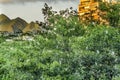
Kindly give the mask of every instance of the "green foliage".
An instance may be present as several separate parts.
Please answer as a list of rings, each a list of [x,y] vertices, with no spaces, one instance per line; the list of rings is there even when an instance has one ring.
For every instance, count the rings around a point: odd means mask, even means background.
[[[64,36],[68,37],[75,36],[80,36],[81,35],[82,36],[85,32],[85,28],[84,30],[82,23],[81,25],[78,19],[78,16],[73,16],[66,19],[67,18],[59,17],[59,18],[55,16],[54,21],[55,19],[55,23],[52,23],[54,24],[50,27],[53,27],[53,31],[58,34]]]
[[[100,2],[100,6],[99,9],[103,11],[108,11],[108,5],[107,7],[106,3],[102,2]]]
[[[100,79],[107,80],[112,80],[112,78],[119,74],[119,68],[115,66],[119,66],[119,63],[117,63],[118,57],[118,52],[119,48],[117,48],[117,46],[119,47],[119,34],[117,28],[106,28],[104,27],[98,28],[99,27],[92,29],[86,35],[82,36],[62,36],[62,35],[58,33],[55,38],[51,38],[50,35],[43,36],[41,35],[37,35],[34,39],[34,41],[21,41],[5,42],[0,44],[0,79],[3,80],[15,80],[13,79],[25,80],[29,79],[30,80],[96,80]],[[115,52],[116,55],[110,54],[111,50]],[[99,50],[99,53],[97,53],[97,50]],[[104,42],[105,44],[101,44]],[[86,51],[86,47],[88,47],[87,49]]]
[[[0,43],[4,42],[5,40],[3,36],[1,34],[0,36]]]
[[[101,2],[100,5],[99,9],[102,11],[107,13],[107,15],[103,15],[102,14],[102,18],[104,16],[105,19],[109,21],[110,26],[115,27],[120,27],[120,13],[119,15],[120,11],[120,4],[119,3],[113,4],[112,4]]]
[[[120,22],[120,4],[115,4],[113,5],[109,5],[109,10],[107,14],[107,17],[109,21],[111,26],[116,27],[118,27],[120,25],[119,20]]]
[[[60,15],[52,15],[52,17],[50,17],[48,21],[50,24],[46,26],[46,32],[42,34],[34,35],[34,40],[30,41],[26,40],[27,41],[14,41],[16,40],[10,41],[5,41],[5,39],[1,37],[0,40],[1,40],[0,45],[0,80],[119,80],[120,70],[120,53],[119,49],[120,45],[120,32],[119,28],[113,28],[105,26],[96,25],[92,25],[86,26],[82,24],[80,24],[76,16],[71,15],[67,18],[63,17]]]
[[[113,55],[105,53],[104,54],[90,53],[91,54],[86,54],[80,59],[82,59],[82,63],[81,63],[83,67],[84,73],[84,79],[86,80],[90,80],[92,78],[95,80],[99,80],[100,79],[101,80],[103,78],[105,80],[112,80],[112,78],[118,74],[118,72],[116,68],[115,69],[116,60],[115,62],[115,57]]]
[[[108,52],[112,53],[112,52],[116,54],[117,55],[119,55],[120,54],[119,51],[120,53],[119,49],[120,43],[119,45],[120,41],[120,34],[118,30],[114,28],[108,27],[110,28],[104,27],[96,27],[98,28],[94,28],[91,32],[92,33],[88,34],[81,44],[83,49],[94,51],[99,53],[104,52]]]

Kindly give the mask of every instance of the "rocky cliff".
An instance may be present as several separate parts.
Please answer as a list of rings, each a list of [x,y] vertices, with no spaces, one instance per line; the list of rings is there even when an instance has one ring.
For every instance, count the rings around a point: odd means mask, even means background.
[[[6,15],[2,14],[0,16],[0,32],[3,32],[1,33],[6,32],[15,34],[22,33],[31,32],[35,32],[39,31],[39,25],[33,22],[29,23],[28,23],[24,20],[18,17],[14,19],[9,19]]]

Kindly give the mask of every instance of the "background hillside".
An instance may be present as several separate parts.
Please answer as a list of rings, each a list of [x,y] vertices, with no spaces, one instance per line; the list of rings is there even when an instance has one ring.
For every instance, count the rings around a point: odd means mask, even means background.
[[[24,20],[18,17],[19,18],[13,19],[9,19],[6,15],[2,14],[0,16],[0,32],[5,32],[17,34],[18,33],[22,33],[31,32],[39,30],[39,25],[33,22],[29,23],[28,23]]]

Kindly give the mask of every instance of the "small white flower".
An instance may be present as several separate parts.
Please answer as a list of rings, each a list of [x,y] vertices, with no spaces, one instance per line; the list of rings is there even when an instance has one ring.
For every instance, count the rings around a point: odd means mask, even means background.
[[[56,28],[53,29],[56,30]]]
[[[31,59],[27,59],[26,62],[29,62],[30,60]]]
[[[97,51],[98,55],[100,53],[98,49]]]
[[[115,52],[113,50],[111,54],[114,55],[115,55]]]
[[[13,46],[12,48],[11,46],[10,50],[14,50]]]
[[[11,39],[6,39],[7,43],[8,42],[14,41]]]
[[[108,34],[108,31],[106,29],[105,33]]]

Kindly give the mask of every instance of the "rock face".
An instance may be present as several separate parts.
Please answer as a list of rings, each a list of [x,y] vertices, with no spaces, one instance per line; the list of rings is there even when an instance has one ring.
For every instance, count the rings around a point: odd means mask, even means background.
[[[0,25],[6,23],[10,21],[10,20],[6,15],[2,14],[0,16]]]
[[[30,32],[38,33],[36,32],[40,31],[39,25],[33,22],[32,22],[26,26],[23,30],[23,33]]]
[[[13,30],[11,26],[11,21],[6,15],[2,14],[0,16],[0,32],[12,32]]]
[[[5,33],[3,32],[15,34],[23,33],[24,31],[24,33],[29,32],[33,32],[34,30],[34,32],[39,30],[39,28],[38,24],[37,24],[33,22],[29,23],[31,24],[28,23],[24,20],[18,17],[14,19],[12,19],[12,20],[7,17],[6,15],[2,14],[0,16],[0,32]]]
[[[13,23],[11,27],[12,27],[15,34],[18,33],[22,33],[22,30],[29,24],[27,22],[22,19],[18,17],[18,18],[12,20]]]

